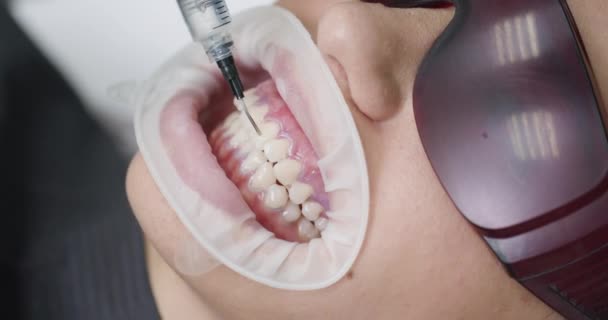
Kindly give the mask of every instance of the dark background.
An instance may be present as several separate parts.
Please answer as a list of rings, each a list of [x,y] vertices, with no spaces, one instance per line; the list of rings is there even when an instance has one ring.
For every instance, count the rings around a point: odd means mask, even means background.
[[[14,22],[0,0],[0,169],[0,195],[0,299],[2,319],[154,319],[158,318],[150,292],[145,267],[141,233],[130,212],[124,189],[124,181],[128,160],[120,154],[108,136],[86,112],[81,103],[59,74]]]

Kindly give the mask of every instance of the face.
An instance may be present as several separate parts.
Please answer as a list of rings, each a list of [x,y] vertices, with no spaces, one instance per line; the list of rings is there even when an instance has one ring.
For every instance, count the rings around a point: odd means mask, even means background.
[[[358,1],[294,0],[277,3],[297,15],[315,39],[347,102],[361,137],[368,166],[371,193],[370,220],[363,248],[351,271],[335,285],[321,290],[297,292],[273,289],[244,278],[223,266],[201,276],[180,275],[184,285],[174,291],[189,296],[188,302],[223,319],[277,318],[310,319],[326,318],[379,319],[427,319],[444,318],[447,313],[455,318],[546,319],[557,316],[507,275],[494,255],[452,204],[433,172],[422,147],[415,124],[411,97],[413,84],[418,66],[433,42],[452,19],[454,9],[397,9]],[[129,171],[127,185],[133,209],[153,249],[150,254],[151,274],[154,279],[157,251],[170,267],[174,268],[174,254],[183,235],[188,233],[158,190],[141,158],[136,155]],[[601,0],[587,1],[569,1],[586,46],[602,96],[608,95],[608,40],[606,35],[593,30],[604,30],[608,24],[601,16],[608,12],[607,4]]]

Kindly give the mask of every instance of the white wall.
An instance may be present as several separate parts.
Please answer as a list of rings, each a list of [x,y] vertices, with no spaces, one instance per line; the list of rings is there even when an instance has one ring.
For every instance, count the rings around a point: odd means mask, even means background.
[[[130,120],[131,111],[125,106],[119,106],[108,97],[107,90],[109,86],[124,80],[143,80],[163,61],[190,40],[188,32],[184,24],[175,0],[13,0],[11,4],[11,12],[23,29],[30,35],[62,73],[94,115],[101,121],[117,136],[122,139],[128,150],[133,148]],[[274,0],[226,0],[233,15],[251,6],[270,4]]]

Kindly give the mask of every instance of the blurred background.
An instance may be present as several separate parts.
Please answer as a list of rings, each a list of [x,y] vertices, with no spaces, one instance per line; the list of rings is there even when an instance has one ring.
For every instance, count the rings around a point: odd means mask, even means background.
[[[136,150],[133,134],[130,106],[111,98],[107,89],[121,82],[144,80],[166,59],[191,40],[174,0],[0,0],[0,148],[1,188],[0,253],[0,304],[6,319],[85,319],[159,319],[148,281],[141,232],[130,212],[125,193],[124,180],[129,159]],[[233,15],[249,7],[271,3],[271,0],[227,0]]]
[[[109,96],[107,91],[110,86],[126,81],[144,79],[165,60],[191,40],[178,8],[175,0],[14,0],[8,2],[10,12],[19,26],[59,71],[93,115],[102,121],[116,138],[120,138],[126,150],[131,151],[135,148],[129,121],[131,110],[123,106],[118,106]],[[228,0],[227,3],[233,15],[252,6],[271,4],[274,0]]]

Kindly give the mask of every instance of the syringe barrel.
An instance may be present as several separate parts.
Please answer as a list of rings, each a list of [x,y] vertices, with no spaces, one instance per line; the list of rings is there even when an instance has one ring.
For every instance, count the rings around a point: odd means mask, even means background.
[[[202,44],[207,54],[212,61],[217,62],[226,58],[232,55],[231,50],[233,45],[233,41],[229,32],[229,28],[231,23],[231,17],[224,0],[177,0],[182,13],[194,40]]]

